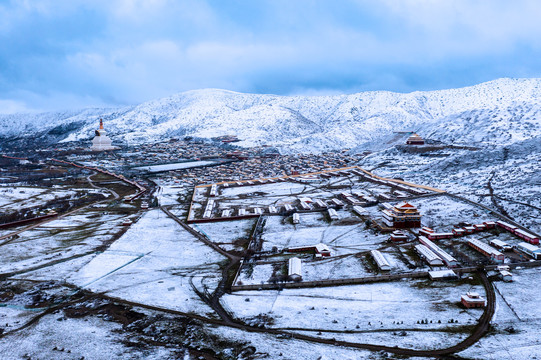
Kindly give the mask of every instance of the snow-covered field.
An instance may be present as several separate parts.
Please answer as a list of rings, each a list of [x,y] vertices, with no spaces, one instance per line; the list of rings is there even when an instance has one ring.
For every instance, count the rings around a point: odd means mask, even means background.
[[[244,249],[239,243],[246,242],[249,238],[252,230],[257,220],[255,218],[251,219],[233,221],[209,223],[193,224],[192,227],[206,235],[210,240],[218,244],[223,248],[227,250],[237,250],[241,251]]]
[[[381,246],[382,243],[388,239],[388,235],[376,234],[366,228],[366,224],[358,218],[354,218],[355,223],[348,225],[343,225],[327,223],[321,213],[305,213],[300,215],[300,223],[296,225],[292,224],[289,218],[284,218],[280,216],[274,216],[268,217],[267,222],[264,228],[263,239],[263,250],[272,250],[274,246],[279,250],[288,247],[311,245],[315,245],[319,243],[324,243],[329,247],[333,256],[337,256],[375,249]]]
[[[85,254],[91,254],[105,241],[112,239],[121,229],[118,223],[122,216],[117,214],[111,214],[104,215],[88,209],[81,213],[77,213],[53,220],[33,229],[21,232],[15,240],[2,246],[2,251],[0,255],[0,272],[27,271],[31,269],[48,263],[62,261]]]
[[[279,291],[245,291],[223,296],[222,300],[227,308],[243,319],[252,319],[263,314],[273,319],[267,326],[274,328],[308,332],[314,336],[341,338],[344,331],[352,331],[354,335],[344,335],[345,340],[367,343],[374,343],[408,346],[422,349],[443,347],[460,341],[464,336],[454,337],[438,332],[455,329],[457,333],[461,333],[460,326],[473,325],[482,313],[480,309],[466,310],[459,305],[460,296],[471,289],[483,294],[483,288],[477,285],[473,286],[467,283],[443,282],[428,283],[428,280],[410,280],[406,281],[350,286],[342,286],[331,288],[293,289],[286,289]],[[405,337],[373,336],[367,334],[373,331],[390,333],[404,330],[409,334]],[[428,320],[428,324],[418,324],[422,320]],[[435,334],[425,331],[428,329],[434,330]],[[451,318],[454,322],[448,323]],[[322,334],[317,333],[322,330]]]
[[[506,283],[502,282],[497,283],[496,288],[516,315],[518,320],[523,321],[541,322],[541,309],[537,306],[538,302],[538,285],[541,278],[541,273],[540,269],[534,268],[532,269],[525,269],[514,271],[513,282]]]
[[[51,200],[67,197],[70,198],[77,194],[75,191],[35,187],[19,186],[15,187],[0,187],[0,211],[14,211],[25,208],[37,206],[45,203]],[[96,191],[93,188],[92,191]]]
[[[160,186],[158,190],[155,193],[156,198],[161,206],[176,205],[180,204],[178,200],[180,195],[185,193],[185,188],[180,186]]]
[[[147,211],[144,216],[102,254],[97,256],[84,267],[70,277],[69,281],[79,286],[98,292],[104,292],[111,296],[117,297],[136,302],[199,314],[211,314],[212,310],[199,298],[192,288],[192,284],[201,290],[205,287],[212,291],[220,280],[221,275],[219,263],[226,259],[192,236],[160,210]]]
[[[278,338],[273,335],[251,332],[247,332],[231,328],[207,326],[207,330],[213,334],[225,339],[240,341],[248,341],[256,347],[257,353],[266,354],[268,359],[301,360],[329,360],[336,359],[347,360],[370,359],[380,359],[374,356],[373,352],[360,350],[331,346],[298,340],[283,338]]]
[[[499,282],[495,284],[497,291],[497,309],[492,323],[494,330],[472,347],[460,353],[461,356],[485,359],[507,359],[526,360],[539,358],[541,353],[541,340],[539,336],[539,329],[541,325],[541,312],[539,306],[539,294],[538,285],[541,278],[541,273],[538,268],[514,270],[513,282],[507,283]]]
[[[113,358],[132,359],[140,359],[142,355],[147,359],[162,359],[170,355],[170,350],[163,348],[151,349],[141,353],[134,353],[130,347],[123,344],[122,325],[112,322],[106,322],[99,318],[91,316],[79,319],[75,318],[64,318],[59,314],[51,314],[44,317],[35,325],[6,338],[0,340],[0,352],[4,360],[29,359],[88,359],[105,360]]]
[[[7,205],[11,204],[16,201],[22,201],[26,199],[33,198],[47,191],[48,190],[44,188],[30,187],[0,187],[0,207],[3,207]]]
[[[334,279],[369,276],[374,274],[369,273],[359,257],[351,256],[348,256],[340,258],[333,257],[326,259],[319,259],[315,261],[303,261],[302,272],[303,280],[306,281],[330,279]]]

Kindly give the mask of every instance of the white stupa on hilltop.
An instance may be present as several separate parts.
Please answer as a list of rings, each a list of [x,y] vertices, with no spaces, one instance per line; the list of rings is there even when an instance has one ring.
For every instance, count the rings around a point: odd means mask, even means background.
[[[95,135],[96,135],[92,141],[91,151],[95,151],[112,150],[119,149],[118,147],[112,146],[112,142],[110,138],[105,134],[107,133],[104,129],[103,125],[103,121],[104,120],[100,119],[100,124],[99,129],[95,131]]]

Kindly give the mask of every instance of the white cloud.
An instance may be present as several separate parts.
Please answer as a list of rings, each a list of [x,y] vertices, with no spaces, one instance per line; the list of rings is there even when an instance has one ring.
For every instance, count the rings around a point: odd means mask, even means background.
[[[330,93],[356,91],[359,87],[395,90],[413,90],[417,87],[447,86],[444,81],[452,76],[461,79],[458,83],[466,85],[500,76],[541,76],[541,68],[536,62],[525,60],[541,50],[541,25],[536,16],[541,12],[541,1],[514,1],[416,0],[346,1],[332,5],[324,1],[263,1],[248,4],[198,0],[97,0],[89,2],[81,0],[14,1],[0,6],[0,35],[12,42],[0,51],[0,97],[5,98],[16,89],[20,90],[16,102],[27,96],[28,102],[43,103],[34,94],[65,96],[70,101],[103,99],[105,103],[134,103],[194,88],[214,87],[242,91]],[[36,18],[41,25],[33,30]]]
[[[0,114],[10,114],[17,113],[30,112],[33,110],[28,108],[27,107],[25,103],[21,101],[11,100],[1,100],[0,98]]]
[[[447,1],[425,0],[383,0],[382,2],[391,13],[407,25],[411,34],[418,34],[420,42],[428,41],[442,51],[458,51],[462,48],[463,52],[494,53],[505,51],[519,43],[525,42],[538,47],[541,43],[541,24],[538,17],[541,12],[541,2],[534,0],[503,1],[499,0],[453,0]],[[414,42],[414,38],[409,38],[409,42]]]
[[[89,107],[107,107],[118,106],[118,104],[108,103],[101,98],[72,92],[56,92],[38,93],[27,91],[13,91],[5,95],[11,99],[0,99],[0,114],[27,113],[34,113],[58,110],[64,110],[81,109]]]

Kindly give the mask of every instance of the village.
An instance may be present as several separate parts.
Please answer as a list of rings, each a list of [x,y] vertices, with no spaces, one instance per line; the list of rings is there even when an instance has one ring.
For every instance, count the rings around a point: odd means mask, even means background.
[[[379,350],[407,356],[434,356],[466,351],[496,325],[492,323],[495,313],[504,309],[520,319],[526,311],[525,300],[515,295],[517,287],[529,286],[537,279],[541,258],[539,235],[492,209],[447,191],[397,178],[385,178],[357,165],[365,154],[344,152],[312,155],[282,155],[267,147],[243,149],[234,146],[238,138],[226,136],[208,141],[181,139],[131,148],[113,147],[101,121],[90,151],[77,145],[61,144],[26,157],[21,151],[1,156],[4,200],[0,204],[5,221],[0,225],[0,245],[3,249],[2,280],[61,280],[91,293],[107,293],[117,301],[180,312],[185,316],[247,331],[270,334],[279,339],[296,339],[334,346]],[[404,146],[424,146],[424,139],[413,133]],[[16,331],[17,325],[8,322],[4,332]],[[46,180],[53,186],[38,186]],[[88,201],[73,204],[78,197]],[[510,335],[501,330],[498,336]]]
[[[355,166],[309,174],[221,183],[195,187],[186,223],[192,224],[205,235],[206,224],[255,218],[258,222],[250,238],[250,258],[246,258],[249,276],[244,275],[243,268],[239,270],[240,279],[232,287],[238,290],[276,288],[277,279],[298,283],[278,286],[300,287],[303,279],[303,265],[312,267],[319,259],[363,253],[363,264],[373,264],[353,273],[370,275],[397,272],[403,275],[410,269],[424,268],[423,274],[433,279],[457,277],[481,264],[491,266],[504,281],[512,281],[509,265],[538,259],[541,255],[537,246],[539,237],[522,228],[497,219],[493,214],[448,197],[444,191],[391,179],[382,179]],[[278,276],[269,263],[279,264],[287,262],[287,272]],[[318,286],[316,279],[323,274],[312,270],[304,269],[308,273],[311,286]],[[445,211],[463,207],[460,217],[455,216],[451,224],[445,222],[451,217]],[[323,276],[319,278],[326,285],[344,282],[344,278],[329,279]],[[266,264],[267,280],[264,271],[254,271],[257,263]],[[331,228],[350,234],[349,239],[342,238],[336,230],[326,236]],[[353,278],[351,283],[363,282],[363,279]],[[420,209],[425,209],[430,215],[421,215]],[[427,223],[438,230],[421,225]],[[302,254],[303,261],[295,254]],[[383,250],[378,250],[378,241]],[[254,279],[253,272],[260,276]]]

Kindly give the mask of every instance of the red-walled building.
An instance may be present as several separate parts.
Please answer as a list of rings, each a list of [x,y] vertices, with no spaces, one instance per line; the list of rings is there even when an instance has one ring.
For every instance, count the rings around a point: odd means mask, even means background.
[[[413,205],[406,202],[402,202],[392,207],[389,207],[383,210],[382,209],[383,220],[385,224],[391,227],[398,228],[413,228],[421,226],[421,216],[417,208]]]

